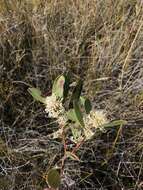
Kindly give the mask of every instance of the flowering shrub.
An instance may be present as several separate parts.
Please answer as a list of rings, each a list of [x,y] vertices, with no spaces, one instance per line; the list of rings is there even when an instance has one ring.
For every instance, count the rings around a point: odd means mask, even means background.
[[[48,113],[49,118],[55,118],[59,126],[58,131],[54,132],[52,135],[53,138],[61,138],[63,143],[64,149],[64,155],[62,159],[62,163],[60,169],[60,175],[57,169],[53,169],[49,170],[48,176],[46,180],[50,187],[57,189],[60,183],[60,177],[62,176],[64,167],[64,161],[69,157],[75,160],[81,160],[77,157],[76,152],[84,141],[91,139],[95,133],[99,130],[104,132],[106,127],[111,126],[119,125],[125,122],[121,120],[110,123],[106,116],[105,110],[97,110],[93,109],[91,103],[89,99],[81,95],[82,89],[82,81],[80,80],[76,83],[70,84],[68,76],[62,75],[55,79],[52,89],[52,93],[51,96],[44,97],[39,89],[33,88],[28,89],[29,93],[33,96],[33,98],[40,102],[44,104],[45,108],[45,112]],[[66,142],[67,138],[71,140],[75,145],[71,151],[69,151]]]

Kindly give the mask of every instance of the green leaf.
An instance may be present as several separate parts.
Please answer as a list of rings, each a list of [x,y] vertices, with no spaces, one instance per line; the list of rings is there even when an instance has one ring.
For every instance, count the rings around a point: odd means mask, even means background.
[[[65,77],[62,75],[61,75],[57,77],[54,82],[52,90],[52,94],[53,92],[57,97],[62,98],[63,98],[64,92]]]
[[[70,84],[70,74],[64,74],[65,79],[64,88],[64,96],[63,94],[64,97],[64,101],[67,97],[69,92]]]
[[[28,92],[31,94],[34,99],[43,103],[45,103],[45,98],[41,96],[41,91],[39,89],[35,88],[28,88]]]
[[[83,116],[78,103],[77,101],[74,101],[73,104],[76,117],[76,119],[78,123],[81,127],[85,127],[84,126]]]
[[[86,98],[82,96],[80,96],[80,102],[82,106],[84,106]]]
[[[79,80],[74,90],[73,95],[73,100],[79,100],[81,94],[83,83],[81,80]]]
[[[82,133],[81,129],[77,128],[74,127],[76,126],[72,127],[71,128],[72,133],[73,137],[73,139],[76,143],[77,142],[81,139]]]
[[[50,187],[55,189],[59,187],[61,182],[61,180],[59,172],[58,173],[57,169],[50,169],[48,173],[46,181]]]
[[[113,121],[109,123],[103,125],[103,127],[114,127],[124,125],[128,124],[127,123],[127,121],[123,120],[116,120],[114,121]]]
[[[69,111],[67,111],[66,115],[67,113],[67,118],[72,121],[75,122],[77,121],[77,119],[74,109],[70,109]]]
[[[79,101],[80,96],[81,94],[83,83],[80,79],[77,83],[77,84],[74,89],[72,93],[71,99],[70,102],[69,107],[72,107],[73,105],[73,101]]]
[[[89,99],[86,99],[85,102],[85,109],[87,114],[89,114],[92,108],[92,107],[91,103]]]
[[[89,114],[92,108],[92,106],[90,100],[87,98],[85,98],[81,96],[80,98],[80,102],[83,107],[84,105],[84,108],[86,112],[86,114]]]

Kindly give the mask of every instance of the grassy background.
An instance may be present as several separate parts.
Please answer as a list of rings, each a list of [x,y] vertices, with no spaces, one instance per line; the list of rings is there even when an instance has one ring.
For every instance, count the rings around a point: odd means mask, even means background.
[[[62,146],[60,142],[49,138],[48,136],[56,127],[46,114],[41,104],[35,103],[28,93],[27,88],[31,85],[40,88],[45,96],[51,92],[51,86],[54,79],[57,75],[67,71],[71,71],[73,79],[81,77],[84,81],[84,94],[92,99],[95,108],[101,108],[106,109],[109,119],[126,119],[129,123],[121,129],[115,128],[109,129],[106,134],[100,134],[82,146],[78,154],[83,162],[79,162],[67,160],[65,168],[65,173],[74,183],[72,186],[66,187],[67,179],[63,183],[63,189],[114,189],[141,190],[143,186],[143,119],[143,6],[143,2],[140,0],[73,0],[18,0],[0,0],[0,135],[0,189],[5,190],[15,190],[19,189],[28,190],[40,190],[47,186],[43,176],[51,165],[52,166],[58,163],[62,155]]]

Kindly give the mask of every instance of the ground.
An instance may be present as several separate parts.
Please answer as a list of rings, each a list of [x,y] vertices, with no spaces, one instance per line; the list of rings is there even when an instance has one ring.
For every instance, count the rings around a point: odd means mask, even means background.
[[[63,153],[63,147],[61,141],[49,138],[49,134],[56,130],[57,126],[54,121],[49,118],[41,104],[34,101],[27,91],[28,87],[33,86],[39,88],[45,96],[50,94],[53,81],[58,75],[66,72],[70,72],[73,81],[80,78],[84,81],[83,94],[92,100],[93,104],[96,109],[105,109],[110,120],[122,119],[127,121],[126,125],[122,127],[114,127],[110,128],[104,133],[97,134],[90,140],[85,142],[78,151],[78,155],[81,161],[77,161],[67,160],[65,166],[65,174],[66,178],[62,184],[60,189],[73,189],[132,190],[141,190],[143,187],[143,4],[142,0],[103,0],[99,1],[95,0],[58,0],[8,1],[0,0],[0,136],[0,190],[15,190],[19,189],[28,190],[42,190],[48,186],[44,177],[50,167],[54,166],[59,163]]]

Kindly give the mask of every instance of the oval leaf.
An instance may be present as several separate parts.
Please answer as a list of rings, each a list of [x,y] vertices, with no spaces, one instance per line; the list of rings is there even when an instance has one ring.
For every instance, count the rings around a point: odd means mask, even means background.
[[[83,83],[80,79],[77,83],[77,84],[74,89],[72,93],[71,99],[70,102],[69,107],[73,107],[73,101],[79,101],[80,96],[81,94]]]
[[[64,75],[65,79],[64,88],[63,97],[64,95],[64,101],[68,96],[70,85],[70,75],[68,74],[66,74]]]
[[[70,109],[67,113],[67,118],[72,121],[75,122],[77,121],[77,119],[74,109]]]
[[[79,100],[81,94],[83,83],[81,80],[79,80],[74,90],[73,95],[73,100]]]
[[[34,99],[43,103],[45,103],[45,98],[41,96],[41,91],[39,89],[35,88],[28,88],[28,92],[31,94]]]
[[[50,187],[55,189],[59,187],[60,185],[61,180],[59,172],[58,173],[57,169],[50,169],[47,176],[47,182]]]
[[[84,127],[84,125],[83,116],[78,103],[77,101],[74,101],[73,104],[76,117],[76,119],[77,121],[80,126]]]
[[[92,107],[91,103],[89,99],[86,99],[85,101],[85,105],[84,103],[86,113],[89,114],[92,108]]]
[[[52,90],[52,94],[53,92],[57,97],[62,98],[64,94],[64,90],[65,78],[62,74],[61,76],[57,77],[54,82]]]
[[[82,106],[84,106],[86,98],[85,98],[82,96],[80,96],[80,102]]]
[[[73,127],[71,127],[72,134],[73,136],[72,140],[74,140],[74,142],[78,143],[76,142],[80,141],[81,137],[82,137],[82,133],[80,129]]]
[[[92,108],[92,106],[90,100],[88,98],[84,98],[82,95],[80,98],[80,102],[83,107],[84,105],[84,108],[86,112],[86,114],[89,114]]]

